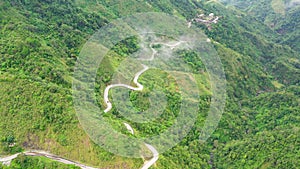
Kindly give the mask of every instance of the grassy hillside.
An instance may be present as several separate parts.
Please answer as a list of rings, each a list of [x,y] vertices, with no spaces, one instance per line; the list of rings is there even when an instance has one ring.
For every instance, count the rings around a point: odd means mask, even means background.
[[[196,76],[202,95],[199,116],[191,132],[175,147],[160,155],[158,163],[152,168],[297,168],[299,164],[299,118],[300,90],[299,86],[300,76],[300,62],[297,43],[297,30],[290,32],[299,17],[295,8],[287,13],[287,19],[273,28],[263,19],[255,17],[247,12],[232,8],[227,8],[221,4],[211,1],[194,1],[168,0],[164,1],[148,0],[130,1],[112,0],[88,0],[42,1],[0,0],[0,91],[1,95],[0,104],[0,155],[8,155],[28,149],[41,149],[88,165],[106,168],[139,168],[143,163],[143,159],[132,159],[120,157],[107,152],[93,142],[83,130],[76,116],[73,106],[71,86],[74,66],[83,45],[93,33],[113,19],[138,12],[156,11],[168,13],[182,18],[191,19],[198,13],[208,14],[212,12],[221,17],[219,23],[212,26],[211,30],[202,24],[196,23],[211,39],[224,65],[227,82],[227,102],[225,111],[218,128],[207,142],[203,143],[198,141],[200,131],[206,117],[211,97],[208,76],[201,62],[193,60],[191,55],[186,55],[188,61],[192,62],[196,72],[202,70]],[[145,109],[149,104],[146,99],[152,86],[160,89],[169,94],[170,107],[159,120],[148,124],[132,124],[140,137],[159,133],[172,124],[177,112],[172,110],[180,99],[176,94],[176,85],[164,73],[154,78],[155,70],[150,70],[139,79],[146,86],[146,91],[129,93],[138,109]],[[102,98],[104,88],[111,82],[112,72],[127,54],[134,52],[136,47],[134,39],[129,39],[118,44],[104,61],[98,71],[96,90],[98,98]],[[67,167],[41,158],[20,157],[13,162],[12,168],[28,168],[32,165],[44,168],[63,168]],[[127,129],[122,125],[125,119],[114,109],[112,114],[105,116],[116,129],[128,135]],[[283,26],[289,33],[284,40],[279,31]],[[102,100],[98,99],[99,106],[103,106]]]

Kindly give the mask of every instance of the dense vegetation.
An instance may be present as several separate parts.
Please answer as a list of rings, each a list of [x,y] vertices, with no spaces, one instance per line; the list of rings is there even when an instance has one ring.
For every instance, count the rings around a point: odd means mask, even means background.
[[[264,23],[273,30],[278,33],[277,42],[279,43],[288,45],[299,52],[300,50],[300,42],[298,37],[299,35],[299,12],[300,8],[299,5],[299,1],[293,0],[254,0],[250,1],[240,0],[224,0],[225,3],[233,5],[242,10],[248,13],[256,18],[260,21]]]
[[[211,30],[199,23],[194,24],[199,27],[211,38],[224,66],[227,82],[227,100],[225,112],[217,129],[208,141],[204,143],[198,141],[199,133],[205,119],[210,102],[211,93],[207,74],[201,62],[194,59],[191,53],[180,53],[193,69],[201,72],[195,76],[201,90],[201,112],[193,129],[177,146],[160,155],[158,162],[153,168],[296,168],[300,166],[299,138],[300,110],[300,86],[299,29],[295,29],[299,24],[299,8],[288,8],[284,16],[272,11],[271,2],[266,0],[261,6],[256,3],[247,6],[237,5],[241,10],[234,8],[227,8],[220,3],[213,1],[203,1],[191,0],[187,1],[175,0],[164,1],[154,0],[125,1],[117,0],[67,0],[61,1],[31,0],[0,0],[0,94],[0,154],[7,155],[29,149],[39,149],[49,151],[55,154],[93,166],[112,168],[138,168],[144,162],[140,159],[130,159],[117,156],[107,152],[91,141],[80,125],[73,108],[71,88],[73,69],[81,48],[88,38],[97,30],[115,18],[137,12],[155,11],[168,13],[182,18],[191,19],[198,13],[208,14],[212,12],[221,17],[219,23],[213,25]],[[171,79],[162,73],[156,77],[152,77],[156,70],[149,70],[140,79],[146,90],[142,92],[130,92],[130,98],[139,110],[147,109],[148,103],[146,98],[153,88],[158,88],[167,93],[169,106],[163,117],[152,123],[131,125],[137,130],[137,135],[142,137],[159,133],[169,127],[176,115],[176,105],[180,100]],[[109,84],[116,66],[129,54],[138,50],[137,39],[129,38],[119,43],[103,61],[97,75],[96,95],[101,98],[105,86]],[[9,168],[63,168],[75,168],[50,161],[46,159],[21,156],[14,160]],[[124,119],[114,108],[112,113],[106,115],[115,129],[128,135],[128,132],[123,125]],[[103,106],[102,99],[99,99],[99,106]],[[274,20],[278,20],[277,25],[272,25]]]
[[[48,168],[55,169],[80,169],[80,167],[77,167],[73,165],[67,165],[52,161],[47,159],[43,157],[29,157],[22,155],[21,155],[17,157],[19,158],[14,159],[10,165],[9,167],[0,165],[0,168],[3,169],[8,169],[6,168],[15,169],[39,169],[44,168],[44,169]]]

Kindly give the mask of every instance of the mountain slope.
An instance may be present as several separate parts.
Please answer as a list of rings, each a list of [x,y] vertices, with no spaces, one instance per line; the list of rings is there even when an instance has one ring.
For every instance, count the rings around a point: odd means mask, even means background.
[[[246,1],[236,0],[228,1],[225,0],[224,3],[235,6],[238,8],[243,10],[259,20],[264,23],[280,35],[277,41],[282,44],[288,45],[295,50],[299,52],[300,50],[300,45],[299,40],[300,34],[299,30],[300,26],[299,24],[300,6],[300,2],[296,0],[280,0]]]
[[[247,10],[243,11],[225,6],[213,1],[192,1],[168,0],[164,1],[148,0],[130,1],[112,0],[99,1],[95,0],[77,1],[70,0],[60,1],[42,1],[2,0],[0,7],[1,28],[0,37],[0,83],[2,96],[0,100],[0,135],[1,139],[0,154],[10,154],[27,149],[39,149],[46,150],[64,157],[94,166],[105,168],[138,168],[143,164],[143,159],[130,159],[117,156],[107,152],[90,140],[80,125],[74,111],[71,86],[73,69],[82,46],[93,33],[113,19],[138,12],[145,12],[149,11],[164,12],[189,20],[197,14],[205,13],[207,15],[213,11],[221,20],[210,29],[199,23],[192,23],[204,30],[212,41],[222,61],[226,74],[228,89],[228,95],[226,108],[218,128],[207,142],[201,144],[198,140],[199,134],[207,113],[210,97],[210,90],[203,92],[200,116],[191,132],[175,147],[160,155],[156,168],[240,168],[244,166],[251,168],[260,167],[271,168],[297,168],[299,141],[298,129],[299,125],[299,81],[300,77],[299,56],[297,52],[297,45],[291,45],[292,38],[297,39],[298,32],[292,33],[283,43],[277,39],[282,39],[279,29],[282,27],[292,29],[288,24],[295,24],[298,14],[291,9],[289,19],[273,28],[263,24],[265,20],[252,16]],[[169,123],[134,124],[139,134],[143,136],[156,134],[164,130],[171,123],[174,115],[171,111],[165,116]],[[96,95],[101,96],[105,86],[109,84],[115,65],[106,64],[98,71]],[[118,44],[107,62],[117,63],[128,54],[135,51],[133,39]],[[127,130],[122,124],[124,119],[115,112],[107,116],[114,127],[123,133],[128,134]],[[139,98],[140,102],[133,99],[140,108],[148,107],[145,97],[147,92],[140,94],[132,92],[131,96]],[[203,74],[199,75],[197,80],[202,82],[203,89],[209,89],[207,82],[208,78],[203,69]],[[172,90],[170,86],[159,86],[162,78],[152,80],[153,85]],[[151,77],[151,72],[140,78],[142,82],[147,82]],[[103,106],[101,98],[98,105]]]

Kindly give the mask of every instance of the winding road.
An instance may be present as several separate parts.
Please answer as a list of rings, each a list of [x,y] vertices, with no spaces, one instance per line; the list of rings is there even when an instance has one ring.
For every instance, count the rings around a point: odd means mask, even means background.
[[[124,84],[115,84],[107,86],[104,92],[104,100],[107,106],[107,107],[104,111],[105,113],[109,112],[112,108],[112,105],[108,98],[109,92],[110,89],[116,87],[124,87],[132,90],[141,91],[143,88],[143,84],[142,86],[139,82],[138,84],[138,79],[140,75],[149,69],[147,66],[143,65],[141,65],[145,68],[143,69],[137,73],[136,74],[133,81],[134,81],[134,82],[137,86],[138,87],[134,87]]]
[[[149,67],[145,65],[142,64],[143,68],[143,69],[136,73],[133,81],[134,83],[137,87],[130,86],[125,84],[113,84],[106,87],[104,91],[104,101],[107,106],[105,110],[103,111],[106,113],[110,111],[112,109],[112,105],[108,98],[109,96],[109,91],[111,88],[118,87],[123,87],[127,88],[131,90],[139,91],[143,90],[143,85],[138,82],[138,80],[139,76],[149,69]],[[158,152],[152,145],[145,143],[146,147],[152,152],[153,156],[151,160],[145,162],[141,169],[147,169],[151,167],[158,159],[159,158],[159,154]],[[152,43],[149,45],[152,51],[152,53],[151,57],[147,59],[142,59],[148,61],[152,61],[157,53],[157,52],[152,46],[155,44],[161,44],[170,47],[172,51],[176,46],[177,46],[186,41],[180,41],[174,44],[158,43]],[[134,134],[134,130],[133,129],[128,123],[124,123],[124,124],[127,129],[132,134]]]
[[[77,166],[83,169],[98,169],[96,168],[87,166],[83,164],[70,160],[58,156],[44,151],[34,150],[30,150],[32,151],[26,151],[22,153],[18,153],[7,157],[0,157],[0,163],[4,164],[5,165],[10,165],[11,161],[15,159],[20,155],[23,154],[27,156],[36,156],[45,157],[52,160],[66,164],[69,164]],[[114,84],[107,86],[104,92],[104,100],[107,106],[107,107],[104,111],[105,113],[109,112],[112,108],[112,105],[108,98],[110,89],[116,87],[124,87],[133,90],[139,91],[143,90],[143,85],[138,82],[138,77],[150,68],[142,63],[143,69],[136,73],[133,81],[134,83],[137,87],[130,86],[125,84]],[[147,169],[151,167],[158,159],[159,158],[159,154],[158,152],[152,145],[145,143],[145,146],[152,152],[153,156],[151,160],[145,162],[141,169]],[[186,41],[180,41],[175,44],[153,43],[150,44],[151,49],[153,52],[150,58],[148,59],[143,59],[150,61],[154,59],[155,55],[158,52],[151,46],[154,44],[162,44],[169,47],[173,49],[180,44]],[[127,129],[131,134],[135,134],[133,129],[128,123],[124,123],[124,124]]]

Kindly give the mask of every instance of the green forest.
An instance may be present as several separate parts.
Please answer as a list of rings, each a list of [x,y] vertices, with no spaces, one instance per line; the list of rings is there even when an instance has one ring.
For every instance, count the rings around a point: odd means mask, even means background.
[[[273,7],[280,1],[263,0],[255,1],[229,0],[223,3],[213,0],[55,0],[0,0],[0,158],[31,150],[41,150],[50,152],[60,157],[98,168],[121,168],[128,169],[141,167],[147,159],[122,157],[107,151],[91,139],[81,125],[75,112],[72,91],[72,84],[75,66],[84,45],[93,34],[117,18],[145,12],[162,12],[189,21],[201,14],[208,15],[212,13],[220,18],[216,24],[206,25],[199,22],[191,23],[206,34],[221,60],[226,76],[226,103],[224,112],[217,128],[206,142],[199,141],[200,132],[207,116],[213,93],[210,88],[209,75],[202,61],[198,60],[194,52],[182,50],[176,54],[193,70],[200,93],[198,117],[190,132],[174,147],[158,156],[159,158],[151,168],[164,169],[207,169],[247,168],[272,169],[297,169],[300,165],[300,34],[299,24],[300,4],[277,9]],[[143,111],[149,108],[150,103],[148,97],[155,88],[166,94],[168,105],[159,118],[147,123],[130,122],[135,131],[134,137],[147,137],[156,135],[164,131],[173,124],[178,114],[181,97],[174,79],[164,72],[154,69],[150,69],[140,76],[139,82],[145,86],[143,91],[129,91],[130,100],[138,111]],[[95,88],[98,107],[105,109],[103,94],[106,87],[112,83],[113,74],[122,60],[139,50],[139,38],[131,37],[117,43],[103,60],[99,67],[95,81]],[[8,166],[0,163],[0,169],[45,169],[52,168],[74,169],[79,167],[65,164],[43,157],[32,157],[21,154]],[[111,112],[104,115],[114,129],[130,136],[129,132],[123,124],[127,119],[119,113],[114,104]],[[293,0],[284,0],[282,4],[291,4]],[[153,48],[159,50],[162,45],[154,45]]]

